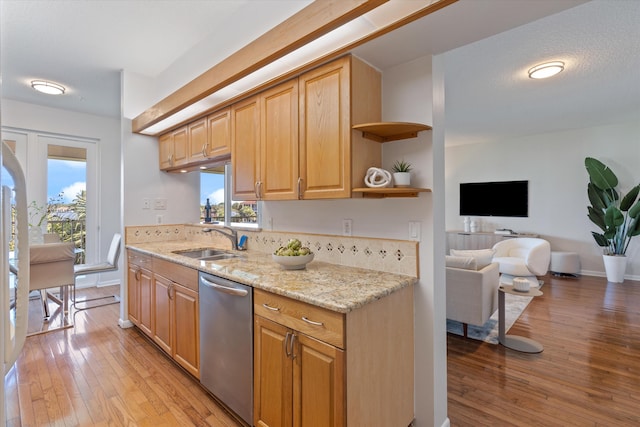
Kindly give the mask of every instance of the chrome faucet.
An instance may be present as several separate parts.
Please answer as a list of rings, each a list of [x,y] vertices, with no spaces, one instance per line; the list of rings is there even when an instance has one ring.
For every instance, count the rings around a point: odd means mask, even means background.
[[[234,228],[227,226],[222,226],[214,228],[202,228],[202,232],[208,233],[214,231],[228,238],[231,242],[233,250],[238,250],[237,232]]]

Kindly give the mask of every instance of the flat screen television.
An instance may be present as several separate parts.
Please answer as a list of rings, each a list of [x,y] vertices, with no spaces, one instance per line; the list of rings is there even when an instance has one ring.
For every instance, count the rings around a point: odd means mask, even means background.
[[[460,183],[460,216],[490,216],[513,217],[528,217],[528,181],[501,181],[499,182],[484,182]]]

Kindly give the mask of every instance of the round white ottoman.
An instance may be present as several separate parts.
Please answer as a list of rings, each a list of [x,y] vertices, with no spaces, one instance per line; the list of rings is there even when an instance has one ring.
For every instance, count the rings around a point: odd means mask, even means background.
[[[577,276],[580,271],[580,261],[577,253],[573,252],[565,252],[551,251],[551,260],[550,271],[556,275],[562,275]]]

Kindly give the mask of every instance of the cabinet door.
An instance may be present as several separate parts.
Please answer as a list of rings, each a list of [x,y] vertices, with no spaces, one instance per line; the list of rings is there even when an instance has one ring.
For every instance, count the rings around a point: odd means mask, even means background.
[[[292,359],[286,355],[285,344],[292,331],[284,326],[255,315],[254,326],[254,425],[258,427],[292,427]]]
[[[322,66],[299,77],[300,104],[300,173],[302,180],[303,198],[345,198],[351,196],[351,177],[350,173],[351,157],[350,139],[351,131],[349,73],[349,57]]]
[[[234,105],[231,112],[232,154],[233,196],[234,200],[253,200],[257,199],[256,188],[258,183],[259,171],[259,102],[257,96]]]
[[[231,154],[231,127],[230,108],[226,108],[218,112],[212,114],[207,117],[208,125],[208,142],[206,154],[207,158],[214,158],[228,156]]]
[[[206,159],[205,154],[206,154],[208,139],[208,131],[207,126],[208,122],[206,118],[203,118],[188,125],[188,163],[201,161]]]
[[[136,325],[140,325],[140,274],[141,270],[139,266],[130,264],[128,267],[127,281],[128,291],[128,317],[130,321]]]
[[[172,311],[170,305],[172,296],[171,293],[172,282],[162,276],[156,274],[154,278],[154,304],[155,316],[153,340],[168,354],[172,355],[171,325],[173,321],[172,316]]]
[[[139,295],[140,301],[139,305],[140,309],[139,328],[148,335],[153,337],[153,286],[152,281],[153,275],[151,271],[146,269],[141,269],[139,275],[140,278],[139,283],[140,290]]]
[[[159,165],[161,170],[165,170],[171,168],[173,161],[173,133],[171,132],[160,136],[158,140],[159,148]]]
[[[175,167],[186,164],[188,161],[188,129],[186,126],[173,132],[173,166]]]
[[[260,166],[261,198],[265,200],[275,200],[298,199],[298,194],[299,163],[298,154],[298,81],[294,79],[269,90],[260,95]]]
[[[341,427],[345,425],[345,392],[344,351],[303,334],[296,333],[296,338],[293,381],[293,412],[294,427]]]
[[[173,329],[173,341],[174,359],[191,374],[199,378],[199,320],[198,293],[192,290],[182,286],[174,284],[172,296],[172,316],[174,320]]]

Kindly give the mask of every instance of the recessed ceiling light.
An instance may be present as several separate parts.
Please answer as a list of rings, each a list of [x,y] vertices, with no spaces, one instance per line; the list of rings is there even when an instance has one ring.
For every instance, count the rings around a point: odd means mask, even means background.
[[[530,78],[535,79],[542,79],[546,78],[551,77],[563,71],[564,67],[564,63],[560,61],[554,61],[550,62],[539,64],[535,66],[528,70],[528,74]]]
[[[46,94],[55,95],[59,95],[64,94],[66,89],[62,86],[58,84],[47,81],[35,80],[31,82],[32,88],[38,91]]]

